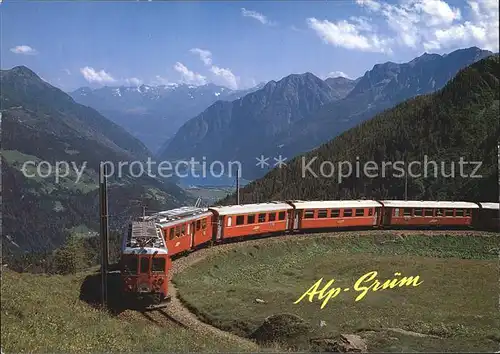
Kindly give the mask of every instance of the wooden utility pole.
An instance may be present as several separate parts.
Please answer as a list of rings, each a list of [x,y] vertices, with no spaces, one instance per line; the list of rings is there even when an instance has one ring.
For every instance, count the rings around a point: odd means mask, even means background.
[[[108,289],[107,285],[108,265],[108,260],[109,256],[108,249],[108,210],[107,187],[107,172],[106,165],[101,165],[100,168],[100,222],[101,244],[101,279],[102,303],[103,307],[107,307],[107,301]]]
[[[407,162],[408,158],[407,160],[407,155],[405,152],[405,201],[407,201],[408,185],[408,169]]]
[[[237,205],[241,204],[240,203],[240,196],[239,179],[239,168],[237,169],[236,182],[236,189]]]

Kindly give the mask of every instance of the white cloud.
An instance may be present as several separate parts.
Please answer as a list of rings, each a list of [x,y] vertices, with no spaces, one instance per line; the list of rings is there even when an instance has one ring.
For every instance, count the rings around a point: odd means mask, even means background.
[[[371,17],[352,17],[347,20],[333,22],[311,18],[307,19],[308,26],[328,44],[354,50],[391,53],[396,47],[409,48],[416,50],[452,50],[469,46],[476,46],[493,51],[498,51],[499,45],[499,13],[498,0],[468,0],[463,9],[450,5],[451,2],[443,0],[401,0],[396,4],[373,0],[358,0],[355,2],[369,13]]]
[[[134,86],[138,86],[142,85],[143,81],[135,77],[131,77],[133,78],[129,78],[125,79],[126,84],[129,85]]]
[[[356,0],[356,3],[362,6],[365,6],[372,11],[376,11],[380,10],[381,6],[379,3],[373,0]]]
[[[67,75],[71,75],[71,71],[68,69],[63,69],[63,70]]]
[[[222,84],[232,89],[237,89],[238,87],[239,78],[234,75],[230,69],[224,68],[220,68],[215,65],[211,67],[210,71],[219,79],[218,81]]]
[[[156,74],[155,79],[154,78],[151,82],[152,85],[168,85],[172,84],[168,79],[159,75],[157,75]]]
[[[97,71],[91,67],[86,66],[86,67],[80,69],[80,71],[84,78],[90,83],[95,82],[103,84],[104,83],[111,83],[116,81],[111,75],[107,73],[103,70]]]
[[[39,53],[33,48],[27,45],[20,45],[10,49],[10,51],[16,54],[31,55],[35,55]]]
[[[218,66],[212,64],[212,54],[209,50],[205,50],[198,48],[194,48],[190,50],[191,53],[198,54],[205,66],[210,67],[210,71],[214,76],[214,82],[232,89],[237,89],[239,85],[239,79],[230,69],[226,68],[222,68]]]
[[[326,78],[334,78],[339,77],[350,78],[347,74],[341,71],[334,71],[327,74]]]
[[[198,86],[206,84],[206,77],[198,73],[196,73],[190,70],[183,64],[179,62],[178,62],[174,65],[174,69],[181,74],[182,78],[182,81],[185,83],[194,85]]]
[[[355,23],[358,30],[363,31],[374,31],[378,28],[370,22],[370,18],[362,16],[358,17],[353,16],[349,18],[351,19],[350,20]]]
[[[308,18],[307,22],[310,28],[314,30],[319,37],[323,39],[326,43],[339,47],[350,49],[354,49],[369,52],[390,52],[391,50],[389,46],[390,42],[388,39],[381,38],[376,34],[372,32],[366,31],[363,27],[358,24],[344,20],[335,23],[327,20],[322,21],[315,18]]]
[[[212,64],[212,57],[211,59],[212,54],[210,51],[201,49],[199,48],[194,48],[190,50],[191,53],[198,54],[200,58],[204,63],[204,64],[208,66]]]
[[[274,25],[275,23],[271,21],[264,15],[258,12],[250,10],[244,9],[246,8],[241,8],[241,13],[243,17],[248,17],[253,18],[262,23],[263,24],[270,25]]]
[[[450,25],[453,21],[461,19],[461,14],[460,9],[450,7],[446,2],[439,0],[422,0],[415,4],[415,11],[422,13],[423,21],[429,26]]]

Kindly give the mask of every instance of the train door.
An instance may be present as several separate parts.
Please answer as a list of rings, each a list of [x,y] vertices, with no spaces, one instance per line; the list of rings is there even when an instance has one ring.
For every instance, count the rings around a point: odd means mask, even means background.
[[[382,225],[383,225],[387,226],[391,224],[392,212],[393,209],[391,208],[383,208]],[[399,209],[395,209],[398,211],[399,213]]]
[[[216,234],[216,240],[221,240],[222,236],[222,230],[224,219],[223,221],[224,217],[223,216],[219,216],[218,218]]]
[[[195,234],[196,230],[196,221],[192,221],[194,222],[191,222],[190,227],[191,246],[191,248],[193,247],[194,243]]]
[[[293,228],[294,230],[298,230],[300,226],[300,220],[302,212],[302,210],[298,210],[296,209],[294,213],[294,219]]]
[[[374,208],[370,210],[374,210],[373,215],[373,220],[372,225],[376,226],[378,222],[378,217],[379,213],[378,208]]]

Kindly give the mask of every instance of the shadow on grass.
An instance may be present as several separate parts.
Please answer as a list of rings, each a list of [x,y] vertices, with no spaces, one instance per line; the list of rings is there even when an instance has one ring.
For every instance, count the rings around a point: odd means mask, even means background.
[[[127,303],[126,299],[123,297],[122,288],[122,284],[120,276],[120,273],[115,271],[108,273],[107,280],[107,305],[106,310],[116,316],[125,310],[130,308]],[[80,288],[80,300],[83,301],[96,308],[102,308],[102,293],[101,274],[99,272],[87,276],[84,280]]]

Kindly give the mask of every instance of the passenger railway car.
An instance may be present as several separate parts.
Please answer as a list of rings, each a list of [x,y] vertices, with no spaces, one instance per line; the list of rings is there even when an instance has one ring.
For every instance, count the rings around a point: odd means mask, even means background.
[[[287,203],[279,202],[272,202],[270,203],[264,203],[240,205],[213,207],[208,209],[214,213],[214,233],[216,241],[237,237],[247,236],[280,232],[285,232],[289,227],[289,220],[293,207]]]
[[[225,206],[215,206],[207,208],[183,207],[140,218],[140,222],[132,222],[124,239],[120,264],[123,283],[123,290],[127,298],[144,302],[149,309],[163,306],[168,298],[168,277],[171,266],[170,256],[186,251],[194,250],[198,247],[212,242],[221,243],[229,239],[243,238],[255,235],[280,234],[313,230],[368,227],[373,228],[407,228],[440,226],[445,228],[458,227],[488,228],[499,232],[499,203],[479,203],[442,201],[358,200],[331,201],[294,201]]]
[[[205,208],[191,207],[182,207],[176,209],[160,212],[145,218],[156,222],[163,232],[167,247],[171,256],[182,252],[191,250],[212,240],[212,218],[213,214]]]
[[[473,218],[473,211],[479,210],[479,205],[475,203],[465,202],[433,201],[411,201],[389,200],[379,201],[383,206],[383,216],[381,224],[385,227],[394,226],[398,227],[407,226],[415,227],[422,226],[452,226],[456,227],[471,226]]]
[[[293,230],[304,230],[330,228],[357,227],[374,227],[378,225],[382,208],[382,204],[373,200],[345,200],[341,201],[291,201],[288,203],[294,207],[294,211]]]
[[[476,222],[479,227],[479,225],[483,228],[498,231],[500,230],[500,203],[478,203],[480,208],[477,214]]]
[[[129,228],[127,233],[123,240],[120,264],[123,292],[125,297],[125,301],[136,302],[143,304],[145,308],[153,308],[160,305],[168,298],[168,277],[171,266],[171,262],[168,250],[164,241],[161,231],[154,222],[135,221],[129,224]]]

